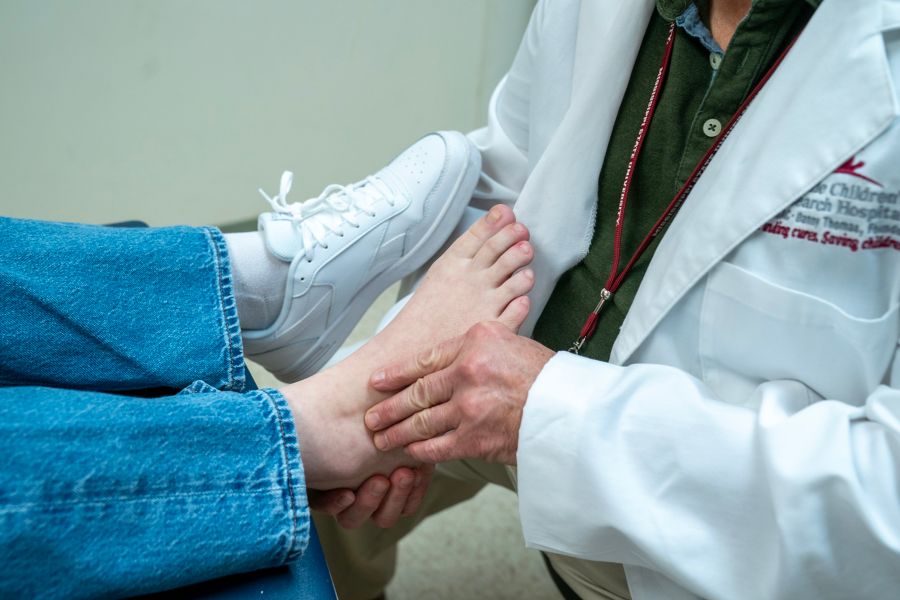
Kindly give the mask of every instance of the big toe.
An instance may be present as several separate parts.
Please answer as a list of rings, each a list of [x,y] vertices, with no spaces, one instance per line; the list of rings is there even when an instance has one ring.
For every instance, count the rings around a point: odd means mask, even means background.
[[[505,205],[499,204],[494,206],[482,217],[477,221],[461,236],[454,242],[449,251],[467,258],[474,257],[484,244],[505,227],[516,220],[513,210]]]

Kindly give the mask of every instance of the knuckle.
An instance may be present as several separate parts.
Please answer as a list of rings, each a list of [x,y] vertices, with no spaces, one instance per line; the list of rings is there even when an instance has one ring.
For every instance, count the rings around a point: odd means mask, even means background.
[[[460,375],[467,380],[472,381],[479,381],[484,379],[491,370],[491,362],[487,357],[479,353],[474,353],[465,357],[461,362],[459,366]]]
[[[412,418],[411,425],[414,433],[418,436],[423,438],[429,436],[431,430],[432,420],[428,411],[423,411],[415,414]]]
[[[474,325],[468,330],[468,334],[476,339],[481,338],[490,333],[490,328],[491,322],[487,321],[480,321]]]
[[[429,399],[429,391],[430,387],[426,378],[421,378],[416,380],[410,388],[409,397],[409,401],[412,407],[419,410],[427,408],[430,406]]]
[[[466,419],[477,416],[482,413],[480,399],[477,395],[471,394],[464,394],[459,401],[459,410]]]
[[[431,372],[440,361],[440,352],[437,346],[433,346],[429,350],[417,354],[415,361],[415,366],[419,372]]]

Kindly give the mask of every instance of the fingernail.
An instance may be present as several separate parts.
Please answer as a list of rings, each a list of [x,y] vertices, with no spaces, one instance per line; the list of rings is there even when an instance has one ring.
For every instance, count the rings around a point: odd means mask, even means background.
[[[374,494],[381,495],[387,491],[388,487],[387,483],[380,481],[378,481],[372,484],[372,491]]]
[[[378,449],[383,451],[387,449],[387,440],[385,435],[381,434],[376,434],[373,440],[375,445]]]
[[[379,370],[372,374],[371,379],[371,383],[377,386],[384,382],[385,378],[386,378],[384,370]]]
[[[365,418],[365,422],[368,428],[373,430],[380,424],[380,419],[379,415],[375,412],[370,411],[366,414]]]
[[[496,207],[491,208],[487,216],[487,221],[491,223],[496,223],[500,218],[500,208]]]
[[[350,493],[342,495],[338,500],[337,504],[339,509],[343,510],[343,509],[347,508],[352,505],[355,499],[354,495]]]
[[[414,478],[410,477],[404,477],[399,480],[397,484],[399,488],[404,490],[409,489],[412,485]]]

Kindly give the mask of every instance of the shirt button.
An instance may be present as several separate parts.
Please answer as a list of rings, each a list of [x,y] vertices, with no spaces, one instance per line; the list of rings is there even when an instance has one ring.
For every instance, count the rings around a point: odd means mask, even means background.
[[[710,64],[713,70],[718,70],[722,62],[723,58],[722,54],[712,52],[709,57]]]
[[[717,136],[721,133],[722,129],[722,123],[716,119],[712,118],[705,121],[703,125],[703,130],[704,134],[708,137],[713,138]]]

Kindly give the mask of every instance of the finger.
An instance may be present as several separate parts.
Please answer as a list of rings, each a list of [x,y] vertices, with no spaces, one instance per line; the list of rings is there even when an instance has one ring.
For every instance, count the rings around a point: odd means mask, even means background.
[[[381,431],[398,425],[410,418],[428,409],[445,402],[452,396],[452,381],[447,371],[440,371],[420,379],[400,393],[386,399],[369,409],[364,418],[366,426],[372,431]],[[380,439],[377,433],[375,441],[377,447]]]
[[[399,518],[413,488],[416,476],[412,469],[398,469],[391,474],[390,480],[391,486],[384,500],[372,516],[372,520],[378,527],[385,528],[393,526]]]
[[[380,506],[390,487],[390,481],[382,475],[375,475],[366,480],[356,492],[356,500],[352,505],[337,516],[337,520],[342,527],[353,529],[360,527]]]
[[[515,217],[512,210],[504,205],[496,205],[489,210],[487,214],[474,223],[468,230],[453,243],[448,251],[469,258],[473,257],[485,242],[505,226],[515,221]]]
[[[370,378],[370,385],[378,391],[387,392],[401,390],[421,378],[429,374],[442,369],[452,363],[462,344],[462,338],[458,337],[438,344],[425,351],[419,353],[413,358],[375,371]]]
[[[415,479],[412,490],[402,511],[402,516],[409,516],[415,514],[419,508],[428,491],[433,475],[435,469],[434,465],[424,464],[417,468],[415,474]]]
[[[497,260],[490,269],[492,279],[494,283],[501,284],[507,280],[518,270],[528,265],[533,260],[534,252],[532,245],[527,241],[522,240],[516,243],[504,252]]]
[[[475,457],[473,452],[462,445],[463,437],[456,431],[452,431],[442,436],[409,444],[405,449],[406,453],[415,460],[431,464],[464,458]]]
[[[413,442],[432,438],[443,434],[456,428],[460,424],[461,416],[455,405],[445,402],[434,407],[416,412],[401,422],[375,434],[373,440],[376,447],[382,451],[386,451],[405,446]],[[449,395],[444,399],[449,399]]]
[[[310,507],[314,510],[328,514],[332,516],[336,516],[354,503],[356,497],[353,491],[349,489],[341,489],[327,490],[323,491],[310,489],[308,492],[308,500]]]
[[[520,296],[509,303],[499,317],[498,320],[512,331],[517,332],[528,315],[530,308],[530,299],[526,296]]]
[[[473,258],[473,262],[477,267],[484,268],[488,268],[495,264],[499,257],[516,243],[528,239],[529,235],[527,228],[521,223],[516,222],[508,225],[495,234],[484,243]]]

